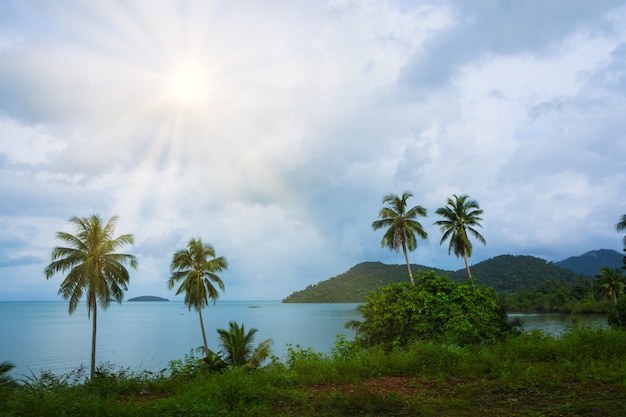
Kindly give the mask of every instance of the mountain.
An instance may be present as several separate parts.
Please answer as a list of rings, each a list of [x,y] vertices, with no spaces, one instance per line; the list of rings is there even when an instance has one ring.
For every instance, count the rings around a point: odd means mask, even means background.
[[[390,265],[379,262],[365,262],[356,265],[344,273],[313,285],[309,285],[306,289],[294,292],[282,301],[286,303],[302,303],[325,302],[330,303],[353,302],[361,302],[365,300],[365,296],[377,288],[388,284],[392,282],[409,281],[406,264],[396,265]],[[422,270],[428,271],[433,270],[444,275],[451,272],[411,264],[412,270],[415,276]]]
[[[392,282],[408,281],[406,264],[390,265],[379,262],[365,262],[356,265],[344,273],[313,285],[309,285],[306,289],[294,292],[282,301],[287,303],[336,302],[363,302],[366,296],[374,290]],[[578,281],[581,277],[579,273],[556,265],[539,258],[528,256],[503,255],[472,265],[471,270],[476,284],[493,287],[497,291],[513,292],[523,289],[531,289],[550,282],[560,282],[570,285]],[[454,281],[458,283],[468,280],[465,268],[457,271],[446,271],[419,265],[411,265],[416,277],[420,271],[428,271],[433,270],[440,274],[446,274]]]
[[[599,273],[599,271],[602,267],[607,266],[617,268],[621,268],[623,264],[623,254],[613,250],[602,249],[590,251],[579,256],[570,257],[562,261],[554,263],[555,265],[584,275],[590,277],[592,277]]]

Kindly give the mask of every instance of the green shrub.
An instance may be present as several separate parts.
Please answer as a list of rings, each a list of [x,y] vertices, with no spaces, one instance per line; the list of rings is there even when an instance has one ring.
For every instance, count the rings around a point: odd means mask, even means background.
[[[359,308],[365,321],[358,323],[348,323],[357,330],[357,338],[362,347],[381,346],[384,350],[405,349],[417,341],[434,341],[463,346],[494,343],[498,338],[508,331],[506,324],[506,314],[496,297],[495,291],[487,287],[475,287],[468,283],[456,284],[444,276],[429,272],[421,275],[416,286],[405,283],[393,283],[381,288],[367,297],[367,303]]]

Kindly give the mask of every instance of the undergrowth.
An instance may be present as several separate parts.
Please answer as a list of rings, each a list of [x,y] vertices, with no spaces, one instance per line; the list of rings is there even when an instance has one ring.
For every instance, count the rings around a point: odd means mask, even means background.
[[[289,344],[285,360],[275,358],[261,369],[229,368],[222,372],[210,372],[201,360],[191,353],[180,360],[171,361],[161,372],[136,372],[109,364],[100,365],[93,380],[88,380],[83,368],[58,377],[49,372],[23,377],[16,382],[0,385],[0,416],[204,416],[208,415],[243,416],[317,415],[324,416],[356,415],[371,416],[398,415],[481,415],[566,415],[626,415],[626,332],[576,327],[557,338],[537,331],[509,337],[495,344],[475,347],[422,343],[415,344],[407,350],[384,351],[376,349],[362,350],[340,335],[330,355]],[[371,388],[372,381],[390,380],[403,382],[389,389]]]

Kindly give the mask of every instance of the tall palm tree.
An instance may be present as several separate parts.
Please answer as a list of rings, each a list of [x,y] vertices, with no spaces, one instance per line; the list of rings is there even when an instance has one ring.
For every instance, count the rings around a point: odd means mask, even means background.
[[[605,266],[600,269],[600,274],[596,275],[597,280],[602,296],[606,299],[612,299],[616,305],[617,304],[617,300],[623,292],[626,285],[624,282],[624,277],[621,270],[617,270],[613,267]]]
[[[224,350],[226,354],[226,362],[234,366],[249,366],[255,368],[262,362],[269,357],[272,339],[267,339],[262,342],[253,350],[254,335],[259,331],[255,328],[251,328],[246,334],[243,323],[240,327],[237,322],[231,321],[229,324],[229,329],[217,329],[221,346]]]
[[[106,310],[109,306],[112,299],[121,303],[129,281],[129,273],[125,266],[129,265],[136,270],[137,264],[136,256],[115,252],[124,245],[134,243],[133,235],[129,234],[114,237],[114,229],[119,216],[112,216],[105,225],[99,215],[94,214],[89,217],[73,217],[69,220],[74,226],[76,234],[57,232],[57,238],[67,244],[69,247],[55,247],[51,254],[51,262],[45,269],[46,280],[50,278],[56,273],[69,271],[62,283],[58,292],[64,299],[69,300],[69,314],[71,315],[76,309],[82,296],[86,296],[88,317],[92,316],[91,378],[93,380],[95,373],[96,337],[97,325],[97,304]]]
[[[445,218],[436,222],[433,224],[440,226],[440,230],[443,234],[440,244],[442,244],[448,239],[450,239],[448,253],[454,252],[457,257],[463,257],[470,282],[473,284],[472,276],[470,270],[467,258],[471,257],[473,248],[467,234],[468,230],[480,243],[486,244],[484,237],[474,227],[482,227],[480,223],[483,212],[476,201],[471,199],[466,195],[457,196],[453,194],[453,198],[448,198],[446,206],[438,208],[435,213]]]
[[[622,231],[626,230],[626,214],[623,214],[620,221],[616,225],[616,230],[618,231]],[[626,269],[626,254],[623,258],[623,264],[622,269]],[[626,234],[623,239],[624,252],[626,252]]]
[[[417,242],[416,235],[422,239],[427,241],[428,236],[419,222],[415,220],[418,216],[427,217],[427,210],[423,207],[418,205],[407,210],[407,202],[408,198],[412,197],[412,193],[405,191],[400,198],[397,194],[389,194],[385,196],[382,201],[386,206],[382,208],[378,214],[379,220],[373,222],[371,227],[375,230],[383,228],[387,228],[381,242],[381,247],[386,247],[398,251],[402,249],[406,262],[411,283],[415,285],[408,257],[408,251],[413,251],[418,247]]]
[[[177,251],[173,256],[170,268],[172,274],[168,280],[168,288],[172,289],[178,281],[182,281],[175,295],[185,293],[184,302],[190,311],[192,307],[198,311],[202,333],[205,355],[216,355],[208,347],[202,314],[202,309],[207,306],[210,300],[216,301],[219,296],[218,290],[213,284],[217,285],[220,290],[224,291],[224,283],[217,273],[226,270],[228,266],[226,258],[222,257],[217,257],[213,246],[209,244],[204,244],[200,238],[192,239],[188,243],[187,248]]]

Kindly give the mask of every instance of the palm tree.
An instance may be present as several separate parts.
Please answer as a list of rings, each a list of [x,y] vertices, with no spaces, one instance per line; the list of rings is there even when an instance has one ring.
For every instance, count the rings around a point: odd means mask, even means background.
[[[480,223],[483,212],[476,201],[471,199],[466,195],[458,196],[453,194],[453,198],[448,198],[446,206],[438,208],[435,213],[445,218],[436,222],[433,224],[440,226],[440,230],[443,234],[440,244],[442,244],[448,239],[450,239],[448,253],[454,252],[457,257],[463,257],[470,282],[473,284],[472,276],[470,270],[467,258],[471,257],[473,248],[467,234],[468,230],[480,243],[486,244],[484,237],[474,227],[482,227]]]
[[[622,231],[626,230],[626,214],[623,214],[620,221],[616,225],[616,230],[618,231]],[[626,254],[623,258],[623,264],[622,269],[626,269]],[[626,252],[626,234],[623,239],[624,252]]]
[[[69,314],[71,315],[76,309],[82,296],[86,296],[88,317],[92,315],[92,322],[91,371],[90,376],[93,380],[95,373],[96,335],[97,325],[97,308],[98,302],[105,311],[109,306],[112,299],[121,303],[129,281],[129,274],[125,264],[136,270],[137,262],[135,256],[129,254],[115,253],[119,248],[125,245],[134,243],[133,235],[127,234],[114,238],[114,231],[118,216],[112,216],[104,226],[101,217],[95,214],[88,217],[73,217],[69,220],[75,227],[76,234],[57,232],[57,238],[66,243],[69,247],[55,247],[51,254],[51,262],[45,269],[46,280],[50,278],[56,273],[69,271],[62,283],[58,292],[65,300],[69,300]]]
[[[213,246],[209,244],[204,244],[200,238],[196,239],[191,238],[186,249],[179,250],[173,256],[170,269],[172,274],[168,280],[168,288],[172,289],[178,281],[182,281],[175,295],[185,293],[184,302],[190,311],[192,307],[198,311],[202,333],[205,355],[216,355],[208,347],[202,314],[202,309],[207,306],[210,300],[216,301],[219,296],[218,289],[212,284],[216,283],[220,290],[224,291],[224,283],[216,273],[226,270],[228,266],[226,258],[222,257],[217,257]]]
[[[597,280],[602,296],[606,299],[612,299],[616,305],[617,304],[617,300],[623,292],[626,285],[624,282],[624,277],[621,270],[617,270],[613,267],[605,266],[600,269],[600,274],[596,275]]]
[[[245,366],[256,367],[269,356],[272,343],[272,339],[267,339],[262,342],[253,350],[252,345],[254,341],[254,336],[259,329],[252,328],[246,333],[243,323],[240,327],[237,322],[231,321],[229,324],[229,329],[216,329],[219,335],[220,343],[226,354],[226,362],[234,366]]]
[[[428,236],[421,224],[415,219],[419,216],[427,216],[427,210],[423,207],[419,205],[411,208],[407,211],[407,202],[408,198],[412,197],[412,193],[405,191],[400,198],[397,194],[391,194],[384,196],[382,203],[388,205],[381,209],[378,215],[380,220],[374,221],[371,226],[375,230],[383,228],[387,228],[380,245],[398,251],[402,249],[406,262],[411,283],[415,286],[407,252],[417,249],[417,242],[416,235],[426,241]]]

